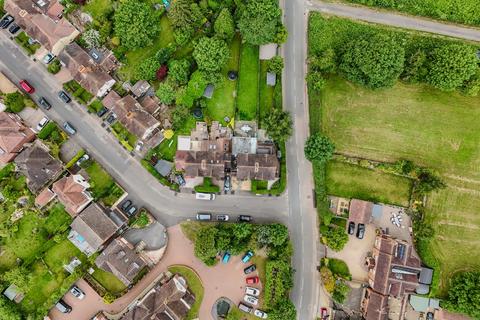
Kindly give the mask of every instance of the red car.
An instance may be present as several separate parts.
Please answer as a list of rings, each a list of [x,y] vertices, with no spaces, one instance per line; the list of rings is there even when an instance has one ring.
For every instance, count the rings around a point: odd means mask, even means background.
[[[35,92],[35,89],[25,80],[21,80],[20,83],[21,88],[28,93],[31,94]]]
[[[322,320],[326,320],[329,317],[327,308],[323,307],[321,309],[321,318]]]
[[[259,277],[257,276],[253,276],[255,277],[250,277],[246,279],[246,283],[249,284],[255,284],[259,282]]]

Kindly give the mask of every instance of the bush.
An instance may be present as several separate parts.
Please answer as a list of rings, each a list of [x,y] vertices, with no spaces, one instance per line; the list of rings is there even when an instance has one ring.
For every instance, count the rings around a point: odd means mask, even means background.
[[[55,59],[49,64],[47,69],[49,73],[56,74],[61,70],[61,64],[59,60],[57,59]]]
[[[321,235],[325,238],[326,244],[330,248],[335,251],[341,251],[344,247],[348,241],[348,235],[345,229],[346,228],[342,228],[336,226],[329,228],[329,231],[325,234]]]
[[[268,61],[267,69],[269,73],[270,72],[279,75],[281,74],[284,67],[284,62],[282,57],[280,56],[276,56],[272,58]]]
[[[322,135],[318,133],[315,133],[308,138],[305,145],[305,154],[306,158],[310,161],[321,162],[325,162],[332,158],[335,148],[335,146],[328,137]]]
[[[216,193],[220,192],[220,187],[216,185],[212,184],[211,178],[207,177],[205,177],[202,185],[198,185],[194,187],[195,192],[202,193]]]
[[[264,307],[268,309],[273,307],[281,301],[287,297],[288,291],[292,288],[293,284],[293,271],[289,264],[285,262],[281,261],[267,261],[266,266],[266,280],[264,290]]]
[[[6,94],[5,99],[4,101],[6,106],[8,107],[7,111],[12,111],[10,112],[18,113],[22,111],[25,107],[25,98],[23,94],[19,92],[12,92],[14,93],[10,93]]]
[[[348,265],[342,260],[333,258],[329,258],[327,263],[328,267],[332,272],[334,275],[342,278],[346,280],[351,280],[351,274],[349,270]]]
[[[332,297],[334,301],[341,304],[344,303],[350,291],[350,288],[345,282],[341,281],[337,281],[334,288],[333,292]]]
[[[41,129],[37,135],[39,139],[45,140],[49,138],[53,131],[54,131],[57,129],[57,125],[53,122],[49,122],[48,124]]]

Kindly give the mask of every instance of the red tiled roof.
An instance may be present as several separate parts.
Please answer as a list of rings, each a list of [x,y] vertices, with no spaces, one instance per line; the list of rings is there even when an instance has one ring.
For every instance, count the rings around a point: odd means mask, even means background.
[[[35,134],[31,129],[24,126],[20,119],[17,115],[4,112],[0,112],[0,163],[4,164],[14,159],[22,149],[24,144],[30,142],[35,138]]]
[[[372,202],[364,201],[365,200],[352,199],[350,203],[349,216],[349,220],[354,222],[358,224],[358,223],[362,223],[365,224],[369,223],[371,216],[373,207],[373,203]]]

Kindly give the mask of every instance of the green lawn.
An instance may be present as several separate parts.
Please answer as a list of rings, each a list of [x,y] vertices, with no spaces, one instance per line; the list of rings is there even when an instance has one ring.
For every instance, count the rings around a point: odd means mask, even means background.
[[[195,302],[189,311],[185,319],[189,320],[198,319],[198,313],[204,294],[204,289],[202,283],[200,279],[194,271],[187,267],[181,266],[172,266],[167,269],[172,273],[179,274],[184,277],[187,282],[189,290],[195,295]]]
[[[140,62],[156,54],[159,49],[167,47],[170,43],[174,43],[173,28],[168,17],[164,14],[160,20],[160,31],[157,37],[153,41],[152,45],[141,48],[131,51],[126,54],[126,59],[127,61],[123,67],[119,71],[120,76],[126,79],[130,79],[134,77],[135,69]]]
[[[107,291],[115,295],[115,294],[119,294],[124,291],[126,287],[116,276],[111,273],[105,271],[96,267],[95,266],[95,270],[92,275],[94,279],[98,281]]]
[[[111,127],[116,134],[116,135],[119,140],[127,142],[129,146],[130,146],[132,150],[136,145],[137,137],[126,129],[119,121],[116,121]]]
[[[89,176],[92,194],[94,198],[99,200],[103,200],[106,205],[110,205],[114,203],[123,193],[123,192],[115,182],[111,176],[96,162],[92,161],[85,169]]]
[[[275,107],[274,98],[274,87],[266,85],[266,80],[268,64],[268,60],[260,60],[260,71],[259,94],[259,107],[260,121]]]
[[[238,71],[241,40],[240,35],[237,34],[234,38],[230,45],[230,57],[228,62],[222,70],[222,79],[220,83],[216,85],[214,93],[211,99],[207,100],[207,114],[210,119],[220,121],[225,125],[227,124],[223,120],[226,116],[233,118],[235,114],[235,104],[237,80],[233,81],[229,80],[227,76],[229,71]]]
[[[113,5],[112,0],[89,0],[85,6],[83,8],[84,11],[88,13],[95,19],[101,21],[105,18],[108,13],[113,9],[112,6]]]
[[[333,139],[339,152],[380,161],[394,161],[398,159],[409,159],[420,165],[436,169],[448,185],[447,189],[432,194],[427,201],[427,219],[433,223],[436,233],[430,252],[439,260],[441,268],[439,296],[447,291],[448,281],[453,273],[460,270],[480,268],[480,243],[478,239],[480,202],[478,198],[480,191],[480,145],[477,140],[480,129],[480,97],[466,97],[453,92],[446,93],[421,85],[408,85],[399,83],[390,89],[374,91],[359,87],[337,77],[329,80],[322,96],[313,101],[322,101],[321,114],[311,119],[323,118],[322,129]],[[337,184],[327,184],[328,189],[351,191],[349,186],[340,187],[339,180],[351,178],[337,172],[335,180]],[[310,105],[313,110],[319,110],[317,105]]]
[[[358,166],[336,161],[330,161],[327,165],[327,193],[348,198],[355,198],[372,201],[404,206],[408,206],[409,197],[411,188],[411,182],[409,179],[368,169]]]
[[[240,58],[239,77],[237,103],[237,117],[241,120],[256,120],[257,118],[259,87],[259,50],[258,46],[254,46],[243,44],[241,48]]]

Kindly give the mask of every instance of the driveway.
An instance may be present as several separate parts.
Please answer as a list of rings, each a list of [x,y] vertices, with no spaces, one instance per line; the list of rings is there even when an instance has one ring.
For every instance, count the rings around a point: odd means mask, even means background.
[[[85,294],[85,298],[82,300],[80,300],[68,292],[63,298],[64,301],[72,307],[72,312],[68,314],[64,314],[59,311],[55,308],[50,309],[49,317],[53,320],[62,320],[83,319],[87,320],[94,316],[97,312],[99,305],[103,305],[103,300],[93,289],[89,284],[82,279],[81,279],[75,283]]]
[[[133,228],[128,230],[123,236],[126,240],[135,245],[142,241],[146,244],[146,250],[156,250],[160,249],[165,246],[167,242],[166,231],[165,227],[161,223],[155,222],[150,225],[144,228]]]
[[[74,140],[70,139],[69,139],[63,143],[60,149],[60,156],[61,160],[65,163],[67,163],[72,159],[73,159],[76,154],[82,149]]]
[[[244,295],[246,277],[243,273],[244,266],[240,256],[232,257],[228,264],[220,263],[213,267],[209,267],[194,256],[194,244],[183,235],[180,224],[167,229],[169,244],[162,259],[139,283],[126,294],[109,305],[104,304],[102,298],[81,279],[80,288],[85,291],[88,298],[80,301],[67,292],[64,300],[72,306],[72,313],[65,316],[53,308],[50,313],[52,320],[70,319],[81,320],[88,320],[99,311],[105,311],[111,314],[116,314],[124,311],[131,302],[141,297],[153,287],[160,275],[173,265],[184,265],[193,269],[199,275],[204,287],[204,296],[199,313],[199,319],[206,320],[212,319],[211,312],[212,306],[219,297],[227,297],[236,304],[240,302]],[[255,272],[248,276],[259,275]]]
[[[45,118],[45,114],[40,108],[34,109],[35,108],[25,107],[19,114],[19,115],[27,126],[34,129],[35,131],[37,125],[44,116]]]
[[[346,262],[352,275],[352,280],[356,281],[365,282],[368,280],[368,271],[365,265],[365,259],[368,253],[372,251],[375,240],[375,226],[369,223],[366,227],[365,237],[363,239],[359,239],[354,235],[349,235],[349,240],[345,247],[342,251],[338,252],[328,249],[327,257],[340,259]]]

